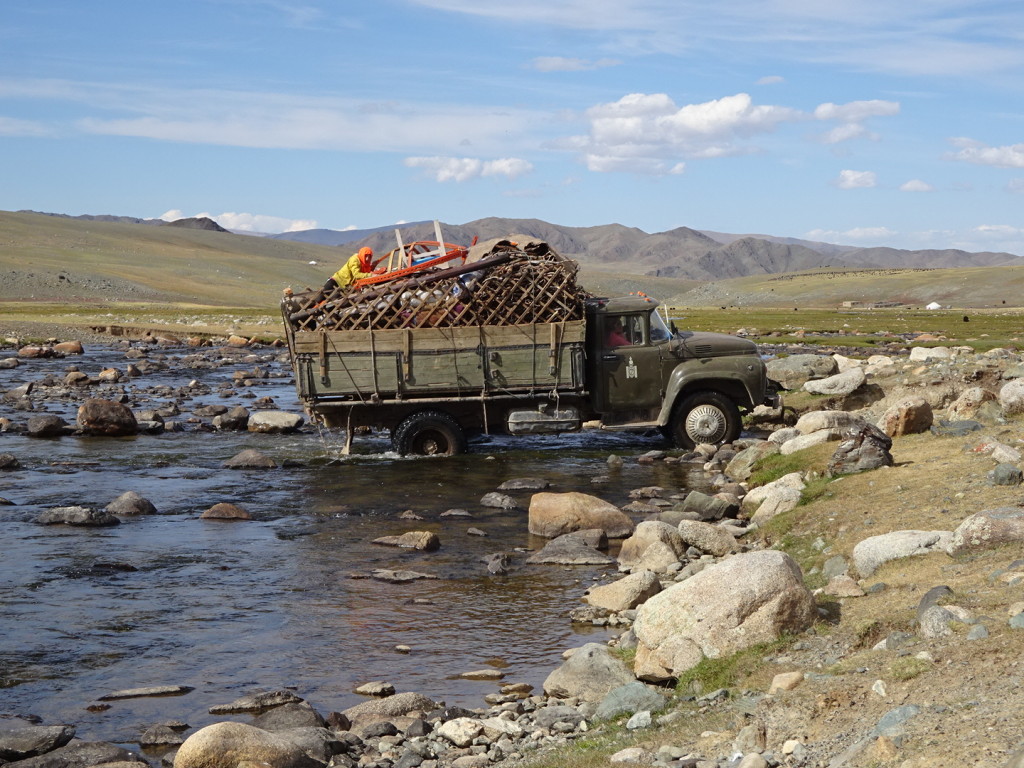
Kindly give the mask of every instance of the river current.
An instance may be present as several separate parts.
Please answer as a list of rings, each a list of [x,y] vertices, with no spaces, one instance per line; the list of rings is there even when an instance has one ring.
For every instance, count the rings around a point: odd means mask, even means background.
[[[14,504],[0,507],[0,713],[32,713],[47,723],[73,723],[80,738],[132,744],[147,726],[174,718],[197,728],[220,719],[207,709],[257,691],[289,687],[324,714],[365,701],[353,688],[378,679],[450,704],[479,708],[500,683],[463,680],[459,674],[491,667],[505,673],[504,681],[541,685],[567,648],[608,638],[607,630],[572,624],[567,615],[593,581],[615,576],[614,568],[527,565],[526,556],[546,543],[526,532],[530,492],[510,492],[520,508],[502,511],[480,505],[481,497],[511,478],[542,478],[553,491],[584,491],[624,506],[632,489],[653,484],[676,490],[699,483],[699,475],[685,465],[640,465],[630,459],[663,446],[661,438],[593,433],[540,438],[485,437],[471,442],[471,454],[452,458],[404,459],[392,453],[385,435],[358,437],[351,456],[341,456],[342,437],[309,427],[288,436],[212,431],[185,420],[202,404],[247,405],[269,396],[277,409],[300,412],[287,365],[276,351],[149,349],[146,359],[167,367],[121,382],[71,390],[39,383],[60,381],[73,366],[94,377],[104,368],[127,369],[126,346],[106,346],[61,359],[27,360],[13,370],[0,370],[0,392],[34,381],[34,411],[16,411],[5,401],[0,414],[22,425],[36,412],[56,413],[73,423],[77,405],[86,397],[127,397],[134,410],[178,404],[186,431],[121,438],[82,437],[32,438],[9,431],[0,434],[0,452],[14,454],[22,468],[0,473],[0,495]],[[129,489],[154,502],[159,514],[124,518],[116,527],[43,526],[33,521],[46,508],[73,505],[102,507]],[[414,530],[433,530],[441,540],[440,551],[425,553],[373,545],[373,538]],[[114,700],[104,712],[87,710],[100,696],[120,689],[164,685],[191,686],[184,696]],[[273,457],[278,469],[226,470],[221,463],[249,447]],[[221,500],[244,506],[254,519],[240,523],[199,519],[203,511]],[[410,569],[439,577],[400,585],[366,578],[375,569]],[[490,576],[481,558],[497,551],[511,554],[510,574]],[[270,376],[237,383],[232,375],[259,367]],[[627,459],[624,469],[610,472],[606,459],[613,452]],[[465,510],[470,516],[441,515],[451,509]],[[423,520],[402,519],[407,509]]]

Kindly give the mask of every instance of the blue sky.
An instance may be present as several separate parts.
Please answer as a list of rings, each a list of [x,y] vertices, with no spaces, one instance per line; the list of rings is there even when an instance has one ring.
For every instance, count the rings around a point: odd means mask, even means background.
[[[434,217],[456,225],[487,216],[534,218],[575,227],[618,222],[653,233],[679,227],[809,238],[854,245],[1024,252],[1024,10],[1019,2],[735,0],[404,0],[180,0],[170,3],[106,0],[8,0],[0,17],[0,209],[148,217],[210,215],[229,228],[274,232],[290,229],[371,227]]]

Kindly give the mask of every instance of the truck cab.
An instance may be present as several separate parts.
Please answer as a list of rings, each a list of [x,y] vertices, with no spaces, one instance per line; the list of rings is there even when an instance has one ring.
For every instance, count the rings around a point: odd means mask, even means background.
[[[591,391],[591,405],[605,429],[658,428],[679,447],[690,448],[699,443],[723,443],[734,439],[740,435],[741,413],[763,403],[777,404],[777,396],[769,390],[765,366],[752,341],[724,334],[701,332],[679,332],[658,313],[658,303],[643,295],[586,301],[588,366],[587,377]]]

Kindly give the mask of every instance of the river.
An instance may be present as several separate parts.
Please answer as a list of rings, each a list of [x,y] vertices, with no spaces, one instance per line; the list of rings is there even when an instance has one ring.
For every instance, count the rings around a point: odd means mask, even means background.
[[[405,460],[391,453],[384,435],[356,439],[353,456],[341,457],[342,437],[308,428],[289,436],[211,431],[193,422],[183,432],[122,438],[68,437],[43,439],[0,433],[0,452],[14,454],[22,469],[0,473],[0,494],[14,504],[0,507],[4,542],[0,575],[0,712],[38,715],[46,723],[73,723],[80,738],[131,744],[151,724],[177,718],[196,728],[218,720],[207,709],[255,691],[289,687],[325,714],[366,700],[352,692],[359,684],[379,679],[451,704],[477,708],[500,684],[459,679],[460,673],[497,667],[508,681],[540,685],[567,648],[608,638],[607,630],[573,625],[566,616],[592,581],[616,575],[611,568],[526,565],[527,554],[545,543],[526,532],[530,492],[514,492],[519,510],[481,507],[480,497],[512,478],[543,478],[553,491],[584,491],[623,506],[631,489],[654,484],[677,490],[699,483],[691,465],[639,464],[629,459],[664,446],[660,438],[593,433],[543,438],[482,438],[462,457]],[[36,387],[35,407],[73,421],[77,403],[88,396],[115,397],[124,393],[135,410],[178,404],[183,422],[202,404],[246,405],[267,396],[281,409],[300,412],[288,370],[277,351],[254,352],[152,348],[145,359],[168,366],[120,383],[77,388]],[[60,360],[29,360],[13,370],[0,370],[0,392],[31,382],[62,380],[72,365],[94,377],[104,367],[126,368],[125,346],[98,346]],[[129,489],[154,502],[159,514],[126,518],[114,528],[42,526],[32,521],[47,508],[71,505],[102,507]],[[159,685],[191,685],[188,695],[113,701],[105,711],[86,710],[102,695],[120,689]],[[440,551],[423,553],[373,545],[373,538],[413,530],[435,531],[441,540]],[[228,470],[220,464],[246,448],[257,448],[282,465],[271,470]],[[224,500],[248,509],[252,522],[199,520],[202,511]],[[364,578],[376,569],[411,569],[439,577],[403,585]],[[495,551],[512,553],[511,573],[491,577],[480,558]],[[232,375],[257,366],[270,375],[239,387]],[[0,415],[23,424],[31,414],[4,403]],[[624,469],[610,473],[606,460],[614,452],[628,459]],[[471,516],[441,516],[452,508],[466,510]],[[402,519],[408,509],[423,520]]]

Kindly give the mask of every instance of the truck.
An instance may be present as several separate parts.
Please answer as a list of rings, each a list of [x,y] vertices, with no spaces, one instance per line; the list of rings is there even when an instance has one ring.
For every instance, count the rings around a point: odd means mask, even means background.
[[[442,264],[419,272],[399,260],[400,278],[375,277],[325,297],[321,291],[286,296],[282,303],[285,333],[299,399],[314,422],[346,431],[346,452],[359,428],[389,430],[394,450],[401,455],[451,455],[465,452],[474,433],[531,435],[573,432],[591,424],[604,430],[660,430],[675,446],[688,449],[702,443],[722,444],[736,439],[742,430],[741,414],[761,405],[778,406],[778,396],[754,341],[721,333],[681,331],[659,311],[660,303],[643,294],[604,298],[591,295],[576,282],[577,265],[541,243],[503,239],[488,247],[480,257],[432,259]],[[438,242],[438,252],[454,252],[457,247]]]

